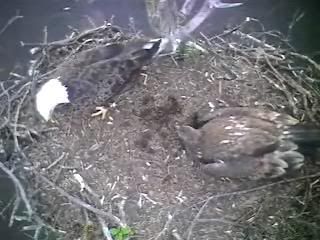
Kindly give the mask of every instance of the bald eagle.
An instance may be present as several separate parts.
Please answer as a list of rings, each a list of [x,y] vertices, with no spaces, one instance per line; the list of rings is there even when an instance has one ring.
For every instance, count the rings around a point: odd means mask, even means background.
[[[35,97],[36,108],[40,115],[47,121],[51,118],[55,108],[58,104],[71,103],[77,110],[86,106],[95,106],[98,111],[105,116],[106,110],[102,105],[106,103],[125,88],[126,84],[131,81],[143,66],[148,64],[153,57],[157,56],[162,47],[162,39],[153,39],[148,41],[140,40],[133,40],[125,42],[119,42],[102,45],[80,52],[71,57],[56,67],[54,71],[46,77],[45,83],[38,90]]]
[[[256,108],[240,107],[234,107],[232,108],[223,108],[207,114],[203,116],[196,115],[197,123],[201,126],[197,129],[190,126],[182,126],[178,128],[178,135],[186,149],[187,156],[206,173],[216,177],[242,178],[257,179],[279,177],[292,170],[302,168],[304,161],[304,156],[301,152],[299,146],[304,143],[313,143],[320,144],[320,130],[316,128],[307,128],[301,125],[298,120],[288,115],[266,110]]]

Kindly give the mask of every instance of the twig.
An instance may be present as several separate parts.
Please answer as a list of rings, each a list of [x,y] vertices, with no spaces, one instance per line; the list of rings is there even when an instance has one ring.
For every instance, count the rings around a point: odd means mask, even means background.
[[[204,20],[208,18],[211,13],[213,12],[213,8],[210,8],[209,5],[208,1],[206,0],[203,4],[199,11],[195,15],[195,16],[186,23],[185,26],[179,28],[174,35],[176,39],[179,39],[184,40],[190,34],[197,29]]]
[[[25,205],[27,210],[27,214],[30,220],[33,213],[30,202],[27,198],[25,191],[22,185],[16,176],[7,168],[0,161],[0,168],[11,178],[15,185],[19,193],[17,200],[17,201],[14,203],[19,204],[20,200],[20,196]],[[14,119],[13,135],[15,148],[15,151],[19,152],[22,157],[26,158],[24,154],[21,150],[18,142],[17,135],[17,125],[21,108],[26,98],[29,91],[27,90],[24,94],[19,103],[17,107],[16,113]],[[23,88],[29,85],[27,85],[27,84],[22,87]],[[11,219],[9,223],[13,223]]]
[[[286,179],[276,182],[264,185],[250,189],[241,191],[228,193],[214,195],[210,197],[214,198],[219,198],[228,196],[232,196],[236,195],[245,194],[256,191],[258,191],[275,186],[286,183],[291,183],[299,181],[317,177],[320,177],[320,173],[314,173],[316,174],[312,174],[300,177],[290,179]]]
[[[290,55],[301,58],[302,59],[308,62],[312,65],[313,65],[316,70],[320,73],[320,65],[316,63],[316,62],[307,56],[294,52],[289,52],[289,56]]]
[[[92,18],[93,17],[91,17],[88,15],[83,16],[88,20],[88,22],[93,28],[97,28],[97,26]]]
[[[195,5],[196,1],[194,0],[185,0],[184,4],[183,5],[180,10],[181,13],[185,16],[189,16],[191,12]]]
[[[3,83],[2,81],[1,84],[3,92],[0,94],[0,97],[4,96],[2,95],[7,95],[8,94],[10,90],[14,89],[17,85],[18,84],[14,84],[6,89],[4,88]]]
[[[43,39],[43,43],[46,44],[48,43],[48,27],[46,26],[44,26],[43,32],[44,34]]]
[[[153,239],[157,240],[160,239],[161,236],[165,234],[168,230],[171,223],[174,218],[175,212],[174,214],[168,213],[168,219],[160,233],[158,233],[156,237]]]
[[[0,216],[3,218],[5,218],[4,214],[13,203],[14,203],[15,197],[11,197],[11,199],[7,202],[6,206],[3,207],[0,212]]]
[[[277,83],[273,80],[267,76],[264,76],[264,80],[265,79],[275,87],[281,91],[285,96],[295,116],[298,112],[298,109],[295,102],[293,97],[291,93],[288,90],[286,86],[283,82]],[[277,77],[274,72],[269,71],[269,73],[273,75],[276,79]]]
[[[104,220],[100,217],[99,216],[97,217],[99,222],[101,226],[103,235],[105,236],[107,240],[113,240],[112,236],[111,235],[110,231],[107,225]]]
[[[224,37],[237,31],[241,29],[244,25],[253,20],[254,20],[254,19],[247,17],[249,18],[246,18],[243,22],[236,26],[231,29],[224,31],[224,32],[209,39],[206,39],[210,42],[218,38]],[[204,36],[204,34],[201,35]]]
[[[286,84],[301,94],[305,110],[307,114],[311,121],[316,122],[316,120],[314,116],[311,112],[308,106],[308,102],[307,98],[311,98],[312,97],[311,93],[296,82],[292,79],[287,80],[280,74],[278,70],[274,67],[266,56],[265,55],[265,59],[267,63],[273,72],[272,74],[279,80],[283,86],[284,91],[283,92],[286,96],[293,110],[294,114],[298,114],[298,109],[294,100],[294,95],[293,97],[286,88],[285,86]]]
[[[200,223],[216,222],[218,222],[226,224],[236,225],[240,225],[242,224],[238,224],[232,221],[221,218],[200,218],[202,219],[198,219],[197,222]]]
[[[103,218],[99,215],[96,215],[97,218],[100,225],[101,225],[101,229],[103,234],[107,240],[113,240],[109,229]],[[86,218],[86,222],[89,222],[89,217],[86,209],[84,209],[85,216]],[[87,192],[92,195],[92,196],[96,198],[97,193],[96,195],[92,190]],[[91,202],[90,197],[89,199],[87,195],[86,198],[89,202]],[[84,184],[86,185],[85,189],[89,188],[88,187],[88,186],[85,182]],[[80,194],[83,195],[84,197],[84,194]],[[100,205],[101,207],[101,202]],[[121,220],[123,220],[122,218]],[[125,222],[124,223],[125,225]]]
[[[40,229],[44,227],[48,229],[52,232],[56,232],[66,234],[66,232],[62,230],[58,229],[57,229],[46,223],[36,214],[34,214],[33,218],[38,225]],[[32,238],[34,239],[36,240],[36,238]]]
[[[45,169],[48,170],[55,166],[57,164],[64,158],[65,154],[66,153],[62,153],[60,157],[59,157]]]
[[[305,16],[305,12],[304,12],[299,9],[297,10],[296,10],[290,23],[288,28],[287,37],[289,39],[291,35],[293,29],[298,22]]]
[[[209,197],[201,207],[200,209],[196,215],[191,223],[191,224],[187,230],[187,238],[185,239],[190,240],[193,232],[193,228],[194,228],[198,220],[202,214],[204,210],[209,203],[214,197],[212,196],[210,197]]]
[[[81,175],[77,173],[73,174],[73,175],[75,179],[80,185],[80,192],[81,192],[85,190],[95,198],[96,200],[100,200],[101,196],[100,196],[86,183]]]
[[[14,223],[17,211],[18,211],[21,200],[21,198],[18,194],[15,199],[13,204],[13,208],[11,212],[10,220],[9,221],[9,225],[7,226],[12,227],[13,223]],[[17,193],[17,186],[15,183],[15,189]]]
[[[235,34],[240,36],[241,37],[246,38],[258,44],[259,45],[264,47],[268,49],[269,50],[274,51],[277,49],[271,45],[268,44],[248,34],[242,33],[242,32],[238,30],[234,32]]]
[[[285,79],[279,72],[271,63],[269,59],[268,59],[266,55],[264,55],[265,59],[269,66],[275,74],[279,80],[283,83],[287,83],[293,88],[301,93],[301,94],[306,95],[309,97],[311,96],[311,94],[308,90],[304,89],[301,85],[297,84],[296,82],[291,79],[291,81]]]
[[[16,20],[23,18],[23,16],[19,15],[19,12],[17,12],[17,14],[9,19],[8,21],[3,27],[0,31],[0,35],[1,35],[6,31],[9,26],[13,24]]]
[[[2,90],[3,90],[3,94],[6,95],[8,103],[7,106],[7,116],[4,121],[1,125],[0,128],[0,130],[6,126],[9,122],[11,117],[11,105],[10,96],[7,90],[5,89],[4,88],[3,83],[2,81],[0,85]]]
[[[85,37],[89,35],[97,32],[100,30],[104,30],[108,28],[118,32],[121,32],[119,28],[115,26],[111,26],[107,24],[105,24],[96,28],[85,31],[80,34],[73,37],[60,40],[48,43],[39,43],[41,42],[33,43],[26,43],[22,41],[20,41],[20,43],[22,47],[27,46],[40,46],[44,47],[53,46],[55,47],[64,46],[70,45],[75,43],[80,39]]]
[[[14,119],[13,131],[12,136],[13,134],[14,145],[15,151],[19,153],[22,158],[27,161],[28,161],[28,159],[25,155],[23,151],[21,150],[18,139],[17,129],[20,112],[23,104],[30,90],[31,89],[27,89],[21,99],[19,103],[18,104]],[[26,87],[30,85],[29,84],[25,84],[18,90],[21,91]]]
[[[112,214],[101,210],[94,207],[78,198],[74,197],[58,186],[56,185],[47,178],[41,175],[38,175],[44,182],[53,188],[57,190],[60,194],[68,199],[68,200],[77,205],[87,209],[88,210],[100,216],[106,217],[111,221],[116,224],[120,226],[125,226],[123,222],[117,217]]]
[[[183,239],[178,232],[178,230],[177,229],[173,229],[171,235],[172,233],[172,237],[176,240],[183,240]]]
[[[19,192],[19,195],[24,203],[27,210],[28,217],[31,218],[33,211],[30,203],[27,197],[25,190],[22,185],[18,178],[13,174],[11,170],[9,170],[0,160],[0,166],[1,170],[5,172],[8,175],[15,185]]]
[[[240,195],[247,194],[252,192],[259,191],[263,190],[267,188],[274,187],[274,186],[286,183],[290,183],[299,181],[312,178],[319,177],[320,177],[320,173],[316,173],[314,174],[308,175],[291,179],[287,179],[272,183],[253,188],[245,190],[227,193],[218,194],[210,196],[205,200],[201,202],[204,203],[194,218],[190,226],[187,231],[187,240],[191,239],[193,229],[198,221],[205,208],[210,202],[211,200],[220,198],[225,197]]]
[[[121,217],[121,221],[122,221],[124,225],[127,225],[126,220],[126,215],[124,209],[126,199],[123,198],[117,205],[118,207],[119,213]]]

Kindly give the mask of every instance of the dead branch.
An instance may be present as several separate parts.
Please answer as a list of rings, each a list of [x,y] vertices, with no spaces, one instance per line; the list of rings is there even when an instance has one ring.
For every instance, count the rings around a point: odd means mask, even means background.
[[[4,164],[0,162],[0,167],[9,177],[13,182],[17,191],[17,194],[13,210],[11,216],[10,221],[10,225],[12,225],[14,221],[14,217],[16,212],[17,211],[21,201],[21,199],[26,208],[29,219],[30,220],[32,216],[33,212],[31,205],[27,197],[25,190],[22,185],[18,178],[14,175],[12,171],[7,168]],[[21,150],[19,145],[17,135],[18,137],[17,129],[18,121],[22,105],[23,105],[28,93],[27,89],[18,104],[14,119],[13,134],[14,143],[15,147],[15,151],[19,152],[20,154],[24,156],[24,155]],[[29,85],[25,84],[20,90],[24,89],[24,88]],[[8,101],[8,105],[12,101],[11,97]]]
[[[187,17],[188,16],[189,16],[191,12],[195,5],[196,1],[192,0],[185,0],[185,1],[182,6],[180,10],[180,11],[183,15]]]
[[[96,217],[101,227],[101,230],[104,236],[107,240],[113,240],[112,236],[111,235],[110,231],[107,224],[106,224],[104,219],[99,215],[96,215]],[[82,209],[84,210],[86,225],[86,226],[93,225],[92,221],[89,218],[89,216],[86,208]],[[91,202],[91,201],[89,197],[90,196],[86,196],[87,201]],[[82,196],[84,196],[83,192],[81,195]],[[95,197],[94,194],[93,197]],[[89,191],[88,193],[90,193]]]
[[[107,225],[104,220],[100,217],[98,215],[98,220],[101,226],[103,235],[104,235],[107,240],[113,240],[112,236],[111,235],[110,231]]]
[[[56,165],[65,157],[65,153],[62,153],[60,157],[59,157],[46,168],[46,170],[48,170],[55,166]]]
[[[0,126],[0,130],[4,128],[10,121],[11,115],[11,105],[10,96],[8,92],[8,90],[4,89],[3,82],[1,82],[0,85],[3,92],[0,95],[0,99],[2,95],[2,94],[6,96],[7,100],[7,109],[6,113],[7,111],[6,117],[4,117],[5,120],[4,121]]]
[[[16,112],[14,117],[13,128],[12,136],[14,141],[15,151],[19,153],[19,154],[24,160],[28,161],[28,159],[25,155],[23,151],[21,149],[18,139],[18,135],[17,128],[20,114],[23,103],[24,104],[27,97],[29,93],[30,89],[27,89],[23,95],[17,107]],[[29,83],[28,83],[24,85],[18,90],[18,92],[23,90],[23,89],[28,87],[31,84]],[[12,102],[12,99],[11,100]]]
[[[59,193],[60,194],[65,197],[70,201],[75,204],[88,210],[100,216],[106,217],[107,218],[115,224],[121,226],[125,226],[124,224],[119,218],[108,212],[106,212],[96,208],[89,204],[83,201],[82,200],[71,195],[61,188],[52,182],[47,178],[43,176],[38,174],[39,178],[44,182],[50,186],[58,191]]]
[[[65,39],[52,42],[48,43],[44,42],[40,43],[26,43],[22,41],[20,43],[22,47],[27,46],[33,46],[50,47],[48,46],[55,47],[60,47],[69,45],[74,44],[78,42],[81,42],[81,40],[91,38],[93,34],[98,34],[103,31],[108,30],[115,32],[121,32],[119,27],[113,26],[109,23],[105,21],[104,25],[98,27],[93,29],[88,30]]]
[[[206,207],[210,202],[213,198],[214,197],[209,197],[201,207],[188,228],[186,234],[187,232],[186,239],[189,240],[190,240],[192,236],[193,232],[193,230],[196,224]]]
[[[210,15],[213,12],[214,8],[225,8],[236,7],[242,5],[242,3],[231,3],[233,4],[227,3],[223,3],[219,0],[206,0],[203,4],[199,11],[193,17],[193,18],[188,21],[185,25],[180,27],[177,31],[173,33],[174,38],[184,40],[201,25]],[[186,6],[193,7],[191,3],[186,2],[187,6],[183,5],[186,9]],[[190,12],[189,8],[188,11]]]
[[[126,199],[124,198],[117,204],[118,210],[121,218],[121,222],[122,221],[124,225],[127,225],[126,216],[124,209],[125,203],[126,203]]]
[[[168,230],[171,223],[173,219],[173,214],[172,216],[169,212],[168,215],[168,219],[163,228],[157,235],[154,239],[157,240],[161,238],[159,237],[162,237]]]
[[[320,173],[315,173],[317,174],[313,174],[295,178],[291,179],[282,180],[277,182],[272,183],[249,189],[245,190],[219,194],[213,195],[209,197],[205,200],[199,203],[203,203],[203,204],[194,218],[186,232],[187,238],[185,239],[189,240],[191,239],[195,225],[198,223],[201,216],[205,209],[208,205],[213,199],[217,199],[227,197],[247,194],[252,192],[259,191],[276,186],[281,184],[285,184],[304,180],[314,178],[318,178],[320,177]],[[221,219],[221,221],[226,221],[222,219]]]
[[[320,65],[318,64],[313,60],[307,56],[294,52],[289,52],[289,56],[290,55],[301,58],[301,59],[306,61],[314,67],[318,72],[319,74],[320,72]]]
[[[31,219],[33,212],[31,205],[27,197],[27,195],[23,186],[19,179],[15,176],[11,170],[9,170],[0,160],[0,166],[1,170],[5,172],[9,177],[11,179],[15,186],[18,191],[15,202],[14,207],[17,208],[20,204],[21,198],[26,208],[28,217]]]
[[[262,47],[269,49],[267,50],[275,51],[276,49],[276,48],[254,37],[249,34],[242,33],[242,32],[237,30],[233,32],[235,35],[239,35],[240,37],[248,39],[254,42],[260,46],[264,46]]]
[[[147,12],[149,16],[149,22],[151,23],[151,27],[161,36],[167,39],[168,43],[164,46],[162,50],[164,54],[171,53],[175,53],[180,43],[190,37],[191,33],[192,33],[208,18],[215,8],[225,8],[236,7],[242,5],[242,3],[223,3],[219,0],[205,0],[202,6],[198,12],[182,26],[181,24],[179,27],[179,14],[185,15],[183,17],[188,17],[195,6],[195,0],[191,1],[187,0],[184,2],[180,11],[177,10],[176,1],[174,0],[157,0],[159,1],[146,0]]]
[[[21,15],[19,15],[19,11],[17,11],[16,15],[10,18],[7,22],[2,28],[0,31],[0,35],[1,35],[7,30],[9,26],[13,24],[13,23],[19,19],[23,18],[23,16]]]
[[[179,234],[177,229],[173,229],[171,233],[173,238],[176,240],[183,240],[182,236]]]

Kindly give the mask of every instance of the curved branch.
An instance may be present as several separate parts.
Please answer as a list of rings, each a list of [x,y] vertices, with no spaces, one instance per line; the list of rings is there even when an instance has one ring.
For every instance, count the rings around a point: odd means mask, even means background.
[[[186,25],[177,30],[178,31],[172,35],[174,35],[176,39],[184,40],[186,38],[200,26],[209,16],[212,12],[213,12],[214,8],[227,8],[234,7],[242,5],[242,3],[223,3],[219,0],[206,0],[197,14],[191,19],[186,23]],[[191,1],[186,0],[186,4]],[[191,12],[191,9],[187,9],[190,10]],[[191,4],[190,2],[189,5]]]
[[[178,27],[178,18],[179,13],[189,15],[194,7],[196,2],[195,0],[185,0],[180,12],[178,12],[175,0],[150,0],[146,0],[147,9],[149,17],[149,20],[153,28],[158,34],[164,38],[164,43],[161,49],[161,55],[171,54],[174,53],[179,46],[181,42],[186,40],[192,32],[194,32],[210,15],[215,8],[225,8],[234,7],[242,5],[242,3],[222,3],[221,0],[205,0],[202,6],[198,12],[183,26]],[[155,1],[158,3],[156,5]]]
[[[210,7],[219,8],[227,8],[240,6],[244,3],[223,3],[219,0],[209,0]]]
[[[210,8],[210,5],[208,1],[205,1],[198,13],[191,19],[187,22],[185,26],[179,28],[176,33],[172,34],[174,35],[176,39],[184,40],[186,38],[202,24],[209,16],[212,12],[213,10],[214,9]]]
[[[190,14],[195,5],[196,1],[194,0],[186,0],[180,10],[181,13],[185,16],[191,15]]]
[[[29,219],[33,215],[33,211],[30,203],[27,197],[27,196],[26,192],[19,179],[15,176],[11,170],[9,170],[0,160],[0,169],[5,172],[12,181],[16,187],[19,193],[18,193],[25,205]]]

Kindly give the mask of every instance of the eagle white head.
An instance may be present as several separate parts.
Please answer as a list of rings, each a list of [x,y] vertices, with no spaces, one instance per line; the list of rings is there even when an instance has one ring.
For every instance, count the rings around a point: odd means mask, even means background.
[[[71,102],[69,101],[67,89],[62,83],[59,79],[59,78],[60,77],[51,79],[41,86],[40,90],[37,92],[36,97],[36,108],[39,113],[46,121],[50,120],[52,114],[55,108],[58,104],[67,103]]]

